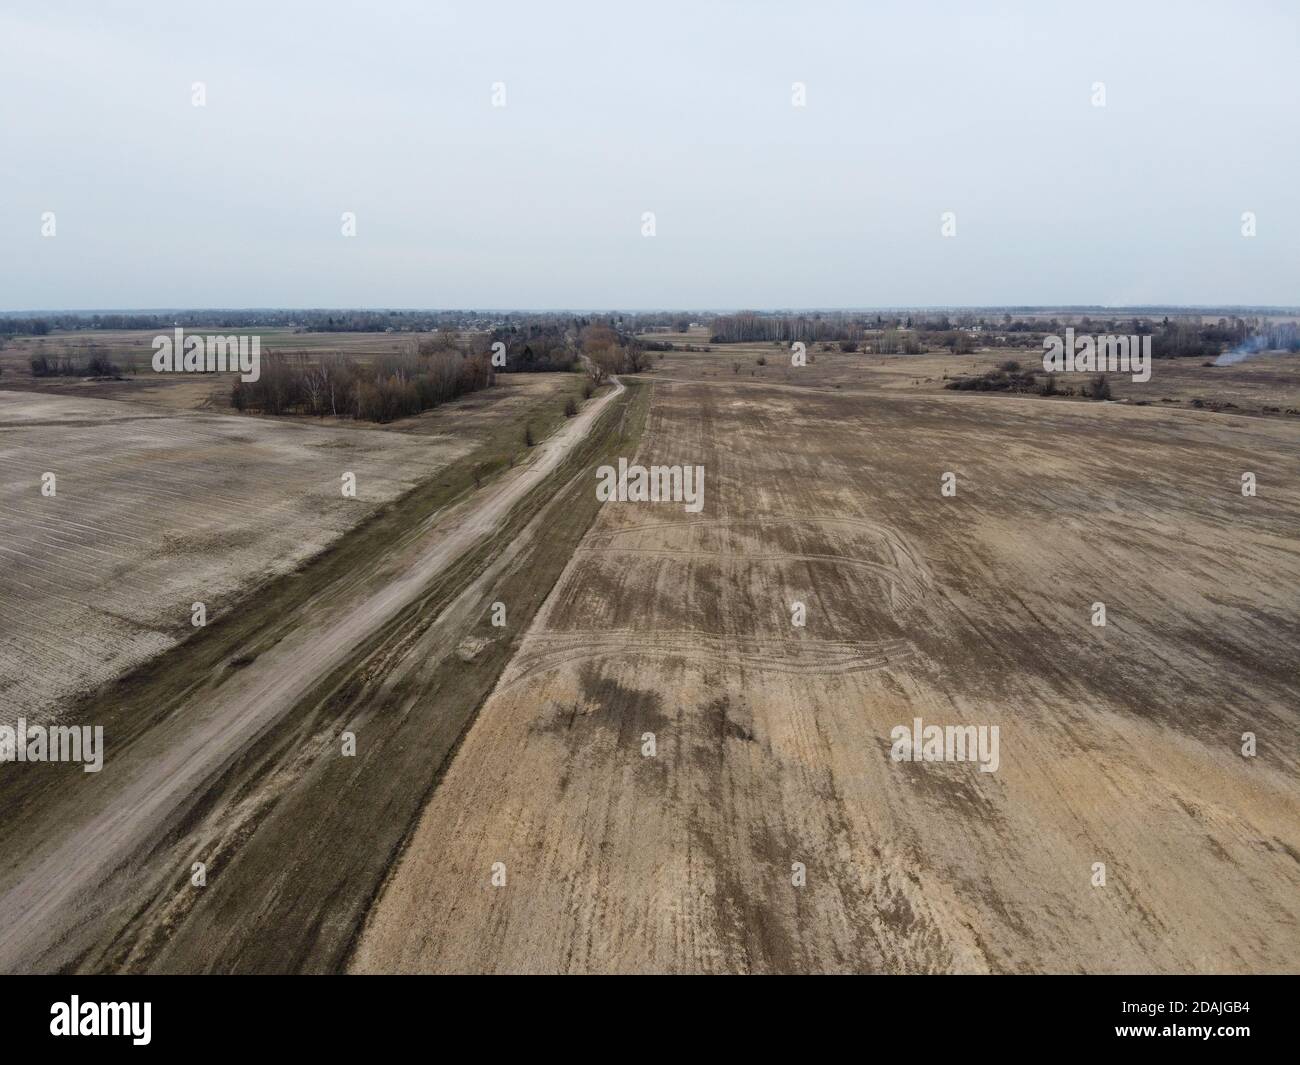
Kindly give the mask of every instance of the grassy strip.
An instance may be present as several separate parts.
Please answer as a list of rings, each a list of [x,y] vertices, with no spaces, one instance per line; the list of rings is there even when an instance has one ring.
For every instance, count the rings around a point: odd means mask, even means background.
[[[460,740],[597,512],[592,468],[635,451],[650,391],[633,383],[561,469],[514,509],[504,529],[435,580],[420,601],[406,609],[264,736],[206,790],[156,855],[174,873],[160,892],[142,902],[110,941],[83,955],[79,968],[178,971],[339,971],[367,912]],[[483,638],[483,650],[468,663],[451,654],[432,669],[406,669],[419,662],[421,637],[441,611],[536,518],[535,533],[491,584],[490,599],[508,603],[508,639],[489,625],[485,606],[444,641],[451,647],[467,634]],[[204,814],[227,810],[247,799],[252,812],[220,841],[203,838]],[[201,893],[185,890],[190,853],[208,862],[208,887]],[[338,737],[345,728],[357,732],[357,757],[341,758]]]
[[[109,757],[146,738],[159,720],[184,711],[188,700],[209,685],[221,682],[234,662],[248,662],[280,641],[305,617],[328,607],[343,586],[374,569],[391,544],[422,522],[475,490],[475,485],[526,457],[522,421],[516,416],[493,428],[474,451],[383,506],[294,571],[274,578],[214,611],[211,603],[209,624],[163,654],[77,702],[60,723],[102,725]],[[21,772],[0,772],[0,854],[20,855],[26,852],[25,834],[55,831],[61,823],[74,823],[81,809],[111,800],[113,773],[72,773],[61,763],[28,763]],[[523,415],[540,440],[564,419],[563,406],[568,395],[581,393],[582,379],[576,374],[556,394],[540,398]]]

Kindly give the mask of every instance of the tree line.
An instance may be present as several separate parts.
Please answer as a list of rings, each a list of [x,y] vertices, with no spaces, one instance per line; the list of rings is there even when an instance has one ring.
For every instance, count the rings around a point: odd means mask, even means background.
[[[293,414],[345,417],[382,423],[420,413],[467,393],[489,387],[495,379],[488,355],[468,354],[452,349],[440,349],[380,355],[367,364],[335,353],[314,358],[298,353],[269,353],[262,356],[260,378],[252,383],[239,380],[232,385],[231,402],[235,409],[276,415]]]
[[[111,360],[108,349],[103,345],[92,342],[83,343],[74,352],[49,355],[39,348],[45,342],[39,342],[37,353],[29,358],[29,364],[33,377],[67,376],[78,377],[119,377],[123,370]]]

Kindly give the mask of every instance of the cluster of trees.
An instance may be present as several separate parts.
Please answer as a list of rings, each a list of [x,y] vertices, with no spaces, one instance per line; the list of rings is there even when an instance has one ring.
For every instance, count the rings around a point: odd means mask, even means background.
[[[1237,316],[1203,323],[1198,315],[1176,318],[1097,316],[1014,317],[1010,312],[1000,318],[965,313],[951,314],[945,312],[893,314],[816,313],[808,315],[771,314],[749,311],[715,317],[712,326],[712,343],[767,342],[782,346],[797,341],[822,343],[824,351],[837,344],[842,352],[855,352],[869,346],[876,352],[913,354],[945,348],[956,354],[965,354],[988,342],[1028,348],[1037,347],[1045,334],[1062,335],[1071,324],[1078,333],[1125,335],[1151,335],[1154,357],[1212,357],[1264,333],[1271,327],[1262,319]],[[1288,347],[1285,339],[1272,346]]]
[[[963,330],[955,330],[936,335],[937,343],[952,353],[958,355],[972,353],[975,349],[976,338],[971,334]]]
[[[596,384],[600,384],[612,374],[625,373],[641,373],[649,368],[652,355],[643,342],[621,333],[605,322],[597,322],[584,328],[581,335],[581,343],[588,374]]]
[[[1256,345],[1262,350],[1284,350],[1292,352],[1300,351],[1300,330],[1294,322],[1275,324],[1261,330],[1256,335]]]
[[[599,356],[598,362],[610,372],[638,372],[648,366],[647,352],[673,350],[670,343],[640,340],[634,334],[642,325],[622,316],[604,318],[539,315],[493,329],[480,348],[489,351],[494,343],[503,343],[506,348],[506,366],[497,368],[503,372],[565,372],[574,370],[582,357]]]
[[[802,315],[786,315],[745,311],[715,318],[712,323],[712,343],[759,342],[792,343],[796,341],[859,345],[873,342],[877,334],[891,333],[890,346],[902,343],[896,339],[900,330],[947,335],[957,330],[987,326],[987,319],[977,319],[973,314],[961,314],[955,319],[948,314],[818,312]],[[854,346],[843,350],[859,350]]]
[[[651,351],[671,350],[671,344],[642,341],[629,332],[623,318],[569,318],[543,315],[495,329],[478,346],[479,350],[490,353],[494,344],[501,343],[506,347],[506,366],[497,368],[499,372],[568,372],[579,368],[579,362],[598,385],[611,374],[641,372],[649,367]]]
[[[842,352],[851,353],[871,347],[874,352],[890,354],[918,354],[936,348],[945,347],[959,354],[975,350],[975,336],[967,330],[985,328],[988,322],[965,313],[953,319],[950,315],[816,313],[809,315],[776,315],[753,312],[716,317],[712,324],[712,343],[769,342],[779,346],[795,342],[820,343],[829,351],[836,344]]]
[[[391,310],[337,310],[333,311],[294,311],[292,324],[302,331],[339,332],[425,332],[439,330],[458,330],[478,327],[495,316],[486,317],[474,311],[439,312]]]
[[[45,318],[36,318],[8,317],[0,316],[0,335],[9,336],[43,336],[48,335],[51,329],[51,322]]]
[[[886,328],[873,339],[872,345],[875,352],[883,354],[919,354],[923,352],[923,347],[916,335],[910,332],[902,332],[896,327]]]
[[[1229,338],[1230,330],[1221,330],[1216,326],[1202,326],[1181,322],[1172,322],[1166,319],[1158,329],[1151,330],[1152,340],[1151,344],[1152,356],[1156,358],[1170,358],[1195,356],[1211,358],[1215,357],[1226,347],[1234,346]]]
[[[861,341],[864,330],[860,320],[840,315],[785,316],[744,311],[731,315],[719,316],[713,320],[711,330],[711,343],[762,342],[776,341],[781,343],[832,341]]]
[[[254,382],[236,381],[232,387],[232,406],[241,411],[255,411],[276,415],[296,413],[320,416],[331,415],[383,423],[420,413],[463,394],[491,386],[494,378],[488,354],[467,354],[454,349],[438,348],[431,350],[383,355],[368,364],[339,355],[326,355],[314,359],[302,354],[266,354],[262,357],[260,378]]]
[[[1105,335],[1152,335],[1152,356],[1160,358],[1195,357],[1214,357],[1226,349],[1238,346],[1253,334],[1264,327],[1259,320],[1248,320],[1241,317],[1221,318],[1212,323],[1202,323],[1199,318],[1175,319],[1165,316],[1158,322],[1148,317],[1134,316],[1129,318],[1081,316],[1077,319],[1032,319],[1024,320],[1007,315],[999,327],[1013,344],[1023,338],[1025,347],[1037,346],[1045,334],[1062,335],[1066,327],[1072,326],[1078,334]]]
[[[57,330],[78,331],[102,329],[106,331],[155,329],[160,332],[169,331],[178,325],[187,328],[234,328],[294,324],[289,320],[300,312],[234,311],[151,312],[94,314],[65,313],[30,317],[0,314],[0,336],[46,336]]]
[[[310,332],[426,332],[447,328],[484,331],[515,316],[498,312],[454,311],[247,309],[204,309],[122,313],[63,313],[34,316],[18,314],[0,314],[0,336],[45,336],[56,330],[77,331],[90,329],[167,331],[179,326],[188,329],[255,329],[261,327],[290,328]]]
[[[562,322],[548,317],[537,320],[496,328],[488,335],[487,351],[496,343],[504,343],[506,350],[505,366],[497,368],[501,372],[565,372],[573,370],[579,356],[577,340],[581,327],[575,322]]]
[[[36,377],[66,376],[83,377],[117,377],[121,375],[121,368],[113,363],[106,348],[100,344],[89,343],[82,345],[79,351],[51,356],[39,350],[29,361],[32,374]]]

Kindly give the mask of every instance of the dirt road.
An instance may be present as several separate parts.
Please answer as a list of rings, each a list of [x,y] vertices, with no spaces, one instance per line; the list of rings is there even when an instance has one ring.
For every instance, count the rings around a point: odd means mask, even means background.
[[[41,809],[28,816],[49,821],[28,835],[43,842],[7,863],[0,873],[0,972],[45,971],[75,962],[76,950],[65,945],[71,932],[103,911],[107,904],[100,887],[107,874],[129,864],[195,791],[228,766],[365,639],[417,598],[432,579],[500,527],[514,506],[547,478],[583,439],[624,385],[612,378],[613,390],[593,401],[535,449],[532,460],[452,509],[444,518],[438,540],[384,586],[364,592],[351,604],[332,604],[320,626],[299,628],[244,668],[232,670],[166,718],[115,758],[111,738],[93,800],[51,813]]]

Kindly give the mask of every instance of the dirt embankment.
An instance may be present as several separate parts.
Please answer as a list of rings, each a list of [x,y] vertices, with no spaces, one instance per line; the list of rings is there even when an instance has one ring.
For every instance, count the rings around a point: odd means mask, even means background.
[[[339,732],[361,710],[338,695],[368,678],[376,656],[394,655],[384,639],[409,639],[435,620],[422,611],[445,609],[467,621],[470,601],[456,599],[515,539],[549,498],[566,462],[575,461],[593,425],[610,426],[606,411],[627,401],[618,383],[532,451],[529,461],[440,513],[423,510],[419,491],[406,498],[302,577],[316,585],[309,596],[282,590],[293,611],[262,616],[258,625],[219,627],[120,685],[107,738],[112,758],[99,775],[83,775],[63,790],[51,772],[8,778],[14,803],[28,815],[5,823],[5,851],[18,857],[0,872],[0,969],[147,967],[185,919],[201,921],[205,906],[234,905],[238,924],[217,920],[177,965],[183,968],[276,968],[291,961],[283,952],[243,960],[239,944],[269,945],[257,917],[266,910],[249,890],[223,892],[217,875],[196,899],[186,895],[192,862],[207,860],[216,874],[258,830],[292,832],[321,816],[320,804],[303,803],[288,824],[269,815],[289,809],[292,787],[320,787],[356,771],[369,781],[387,769],[373,748],[340,771]],[[340,897],[334,897],[328,928],[318,927],[320,878],[301,867],[292,871],[277,862],[272,871],[260,866],[247,882],[271,883],[277,898],[298,900],[298,925],[280,929],[281,938],[326,959],[339,954],[349,935]],[[430,779],[459,732],[454,715],[473,710],[456,705],[427,751]],[[395,789],[410,803],[423,796],[431,780],[405,773]],[[392,813],[382,795],[364,791],[356,802],[374,819]],[[400,827],[388,846],[369,849],[371,878],[383,875],[383,860],[401,838]],[[232,637],[242,631],[244,666],[231,669]],[[356,850],[342,818],[334,837],[338,848]],[[347,813],[348,793],[330,790],[333,797],[336,815]],[[350,879],[346,890],[364,899],[375,888]],[[442,706],[416,700],[437,724]],[[364,834],[374,823],[350,824]],[[387,553],[365,551],[385,542]],[[316,757],[334,767],[314,767]]]

